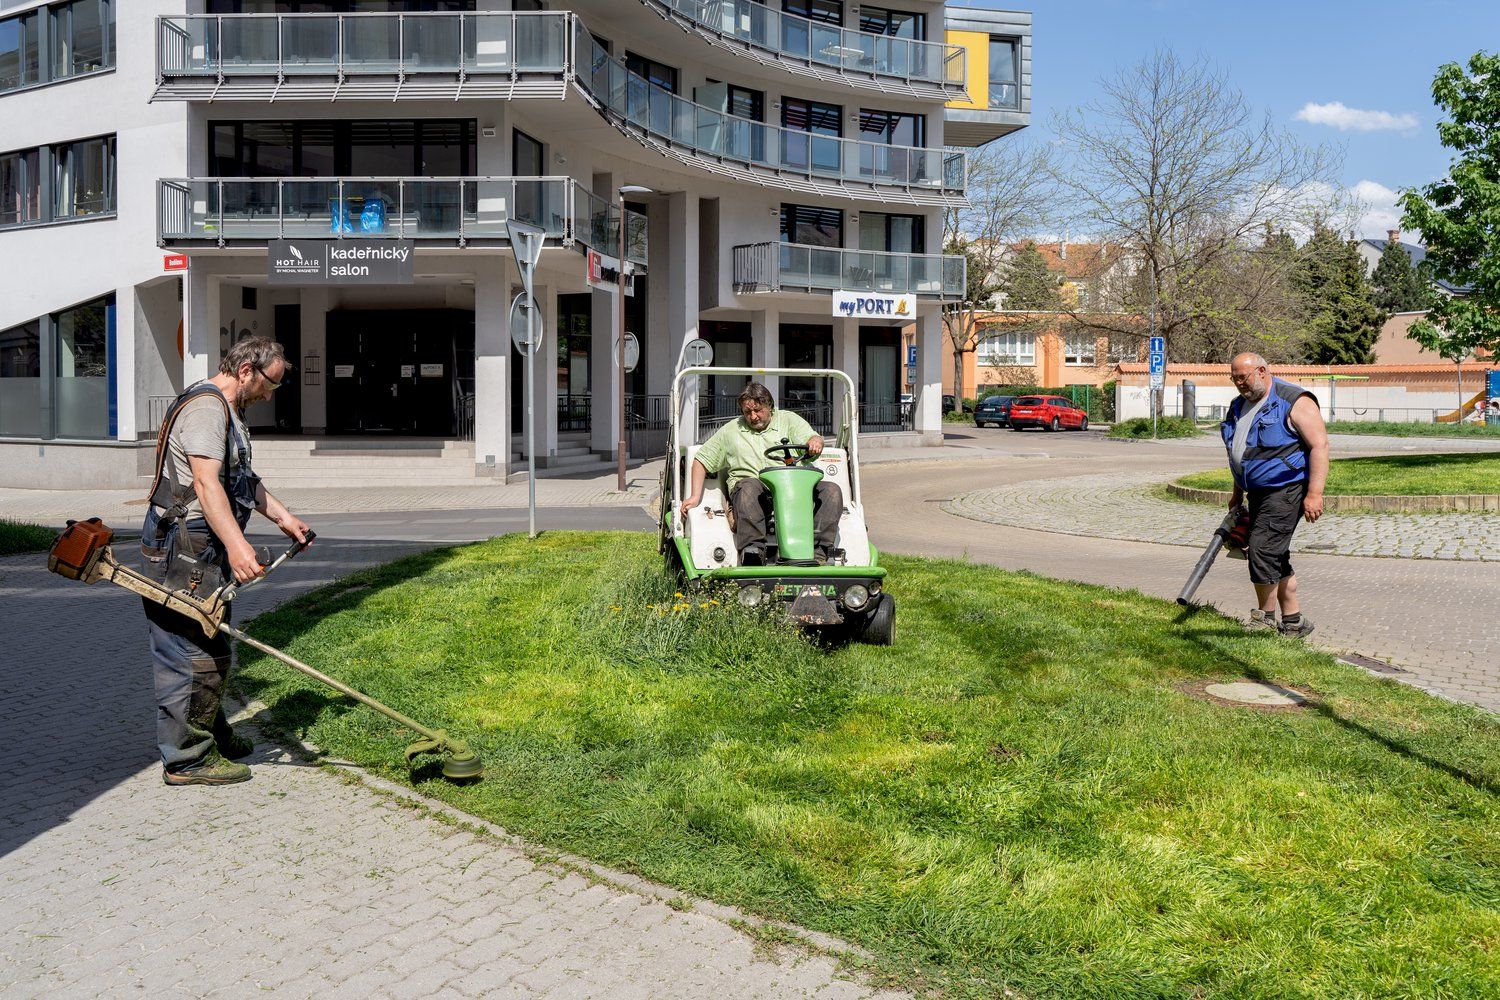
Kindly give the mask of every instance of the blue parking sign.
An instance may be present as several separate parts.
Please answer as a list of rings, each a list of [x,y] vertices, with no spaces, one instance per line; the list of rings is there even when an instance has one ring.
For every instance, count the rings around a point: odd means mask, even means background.
[[[1149,358],[1149,370],[1150,374],[1155,375],[1165,373],[1166,362],[1164,353],[1152,352]]]
[[[1153,355],[1164,354],[1165,350],[1165,338],[1161,336],[1153,336],[1149,338],[1149,352]]]

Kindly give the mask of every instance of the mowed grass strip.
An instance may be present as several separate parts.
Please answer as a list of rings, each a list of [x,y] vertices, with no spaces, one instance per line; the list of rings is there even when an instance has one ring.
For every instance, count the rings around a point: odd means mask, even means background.
[[[1477,423],[1466,421],[1462,423],[1428,423],[1377,421],[1340,421],[1328,423],[1327,428],[1330,434],[1364,434],[1403,437],[1500,437],[1500,424]]]
[[[57,537],[57,531],[43,526],[0,518],[0,556],[46,551],[51,548]]]
[[[1418,496],[1464,494],[1500,494],[1500,455],[1485,453],[1468,454],[1408,455],[1337,459],[1331,461],[1326,493],[1359,496],[1382,495]],[[1196,489],[1231,490],[1233,485],[1231,473],[1226,468],[1183,476],[1176,481],[1181,485]]]
[[[256,620],[250,631],[411,714],[471,740],[486,759],[486,779],[465,788],[442,783],[433,764],[409,777],[400,754],[412,734],[263,657],[244,655],[240,686],[270,704],[276,725],[541,843],[769,916],[839,935],[873,951],[886,981],[950,997],[1472,997],[1500,995],[1500,727],[1496,718],[1363,673],[1287,640],[1245,634],[1234,621],[1146,597],[952,561],[892,557],[890,588],[900,599],[897,646],[820,649],[773,617],[693,592],[678,598],[645,534],[547,533],[531,544],[521,535],[417,556],[348,579]],[[1183,693],[1195,681],[1263,677],[1310,693],[1311,710],[1276,714],[1210,704]]]

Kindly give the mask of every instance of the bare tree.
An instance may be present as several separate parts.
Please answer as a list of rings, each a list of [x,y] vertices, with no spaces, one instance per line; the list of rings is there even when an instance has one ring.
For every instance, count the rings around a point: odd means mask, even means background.
[[[944,325],[953,348],[955,405],[962,412],[964,393],[964,355],[975,352],[985,332],[978,321],[999,290],[999,272],[1012,244],[1043,231],[1056,204],[1055,172],[1048,147],[991,145],[975,151],[968,160],[967,207],[947,209],[944,218],[944,253],[965,256],[969,273],[963,299],[944,308]]]
[[[1278,355],[1277,345],[1290,340],[1286,280],[1298,261],[1295,241],[1272,242],[1268,234],[1310,231],[1314,219],[1348,219],[1352,206],[1337,178],[1340,151],[1327,146],[1303,146],[1266,117],[1258,117],[1241,94],[1200,60],[1185,64],[1167,50],[1100,82],[1104,95],[1091,105],[1060,114],[1054,127],[1070,155],[1056,177],[1076,212],[1075,226],[1138,257],[1139,279],[1124,284],[1125,295],[1112,309],[1080,311],[1073,317],[1083,325],[1113,336],[1165,335],[1171,356],[1195,360],[1252,342]]]

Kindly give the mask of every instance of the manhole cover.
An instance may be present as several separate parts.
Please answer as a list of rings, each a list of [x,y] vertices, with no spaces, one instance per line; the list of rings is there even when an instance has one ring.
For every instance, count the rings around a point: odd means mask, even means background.
[[[1260,707],[1289,707],[1303,705],[1307,700],[1295,691],[1272,684],[1250,681],[1239,681],[1222,684],[1210,684],[1204,688],[1204,693],[1218,700]]]
[[[1357,653],[1344,653],[1338,658],[1343,661],[1370,671],[1383,674],[1402,674],[1409,673],[1405,669],[1377,659]]]

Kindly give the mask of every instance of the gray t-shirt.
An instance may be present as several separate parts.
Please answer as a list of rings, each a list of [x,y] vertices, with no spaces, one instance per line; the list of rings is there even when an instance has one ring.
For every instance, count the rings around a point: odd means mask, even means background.
[[[1243,464],[1249,431],[1257,415],[1269,399],[1274,387],[1271,387],[1260,399],[1243,410],[1236,425],[1231,445],[1230,462],[1234,477],[1237,482],[1243,480]]]
[[[229,442],[226,455],[226,437],[225,408],[214,395],[204,394],[187,403],[179,413],[168,438],[164,475],[170,481],[174,498],[183,495],[193,482],[189,456],[205,457],[225,462],[232,468],[239,459],[239,451],[233,438]],[[238,414],[231,405],[229,411],[235,427],[244,443],[246,463],[250,458],[249,434]],[[195,497],[187,509],[187,518],[202,517],[201,505]]]

